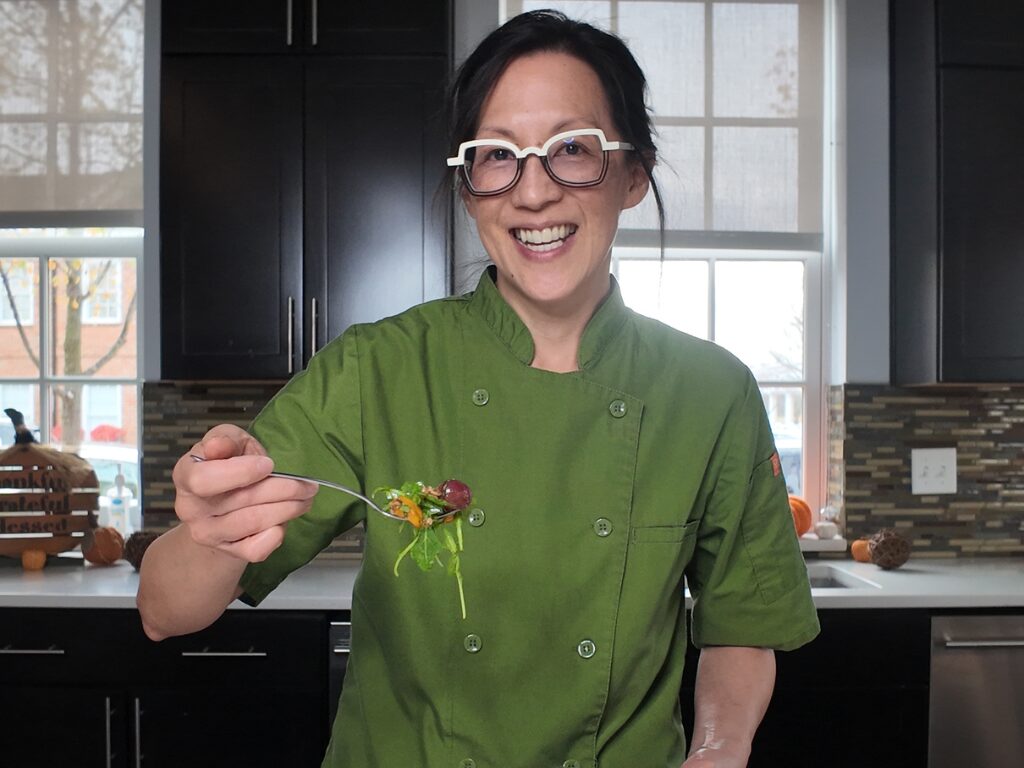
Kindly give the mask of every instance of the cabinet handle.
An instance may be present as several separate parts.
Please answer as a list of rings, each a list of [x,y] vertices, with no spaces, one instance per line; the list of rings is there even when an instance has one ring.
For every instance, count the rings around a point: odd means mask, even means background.
[[[318,350],[318,300],[314,297],[311,302],[311,314],[312,318],[311,325],[311,356],[316,354]]]
[[[945,648],[1007,648],[1024,647],[1024,639],[1008,639],[1006,640],[987,640],[945,641]]]
[[[106,768],[111,768],[112,764],[111,741],[111,714],[112,714],[110,697],[105,697],[105,733],[106,755]]]
[[[39,655],[65,655],[64,650],[51,645],[48,649],[18,649],[7,646],[0,649],[0,655],[38,656]]]
[[[294,371],[294,314],[295,302],[293,297],[288,296],[288,318],[287,335],[288,341],[287,345],[288,363],[288,374],[291,375]]]
[[[182,651],[180,656],[188,658],[264,658],[268,657],[268,653],[251,650],[247,651],[213,651],[204,650],[200,651]]]
[[[350,647],[346,644],[339,643],[333,646],[332,652],[336,655],[350,655]]]
[[[312,17],[311,42],[313,46],[318,46],[318,0],[311,0]]]
[[[292,46],[293,42],[293,0],[287,0],[286,7],[286,42],[287,46]]]
[[[134,700],[134,725],[135,737],[134,741],[135,745],[135,768],[141,768],[142,764],[141,731],[141,716],[142,712],[141,707],[140,700],[137,696]]]

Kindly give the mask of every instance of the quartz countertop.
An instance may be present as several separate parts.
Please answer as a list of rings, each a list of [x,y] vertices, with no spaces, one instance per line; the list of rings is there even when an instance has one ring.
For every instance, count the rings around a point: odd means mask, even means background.
[[[886,572],[873,565],[844,560],[813,560],[808,563],[811,575],[847,586],[811,589],[818,608],[963,608],[1024,607],[1024,557],[943,559],[913,558],[901,568]],[[0,557],[0,607],[79,608],[134,608],[139,575],[124,561],[108,567],[59,562],[39,572],[24,572],[17,561]],[[256,610],[350,610],[352,590],[359,566],[356,561],[313,563],[292,574]],[[235,600],[230,609],[254,610]]]

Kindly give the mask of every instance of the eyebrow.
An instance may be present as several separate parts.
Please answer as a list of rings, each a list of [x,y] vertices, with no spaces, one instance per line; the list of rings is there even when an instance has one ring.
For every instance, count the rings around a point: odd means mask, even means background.
[[[596,121],[593,120],[589,121],[582,118],[574,117],[562,121],[555,125],[552,134],[552,136],[570,128],[573,124],[577,124],[581,127],[596,127]],[[510,140],[514,139],[514,133],[510,130],[500,127],[484,126],[480,126],[477,131],[478,134],[482,132],[489,133],[494,133],[504,137]]]

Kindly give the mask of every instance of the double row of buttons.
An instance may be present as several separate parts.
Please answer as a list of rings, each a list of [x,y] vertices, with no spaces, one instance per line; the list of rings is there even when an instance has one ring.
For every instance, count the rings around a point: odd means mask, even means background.
[[[474,632],[465,636],[463,642],[465,650],[472,654],[478,653],[482,648],[482,638]],[[596,653],[596,645],[591,639],[585,639],[580,641],[577,647],[577,652],[580,657],[584,659],[591,659]]]
[[[614,399],[608,406],[609,413],[615,418],[622,418],[626,415],[628,410],[627,405],[622,399]],[[473,391],[472,396],[472,401],[475,406],[482,407],[487,405],[490,400],[489,391],[483,388],[478,388]]]
[[[581,764],[579,760],[573,759],[567,759],[562,763],[562,768],[581,768]],[[459,764],[459,768],[476,768],[476,761],[471,758],[464,758]]]

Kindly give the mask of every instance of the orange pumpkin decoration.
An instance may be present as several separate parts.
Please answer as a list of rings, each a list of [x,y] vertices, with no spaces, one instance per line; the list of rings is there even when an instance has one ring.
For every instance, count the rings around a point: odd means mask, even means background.
[[[861,538],[851,543],[851,554],[854,560],[858,562],[871,562],[871,557],[869,543],[869,539],[865,538]]]
[[[812,523],[812,514],[809,505],[805,500],[798,496],[791,494],[789,496],[789,502],[796,530],[798,537],[810,531]]]
[[[111,565],[123,556],[124,544],[123,537],[117,529],[112,527],[100,527],[93,530],[91,543],[86,542],[83,546],[83,556],[88,562],[98,565]]]
[[[23,569],[27,571],[40,571],[45,567],[47,560],[47,554],[44,550],[34,549],[26,549],[21,554],[21,561]]]

